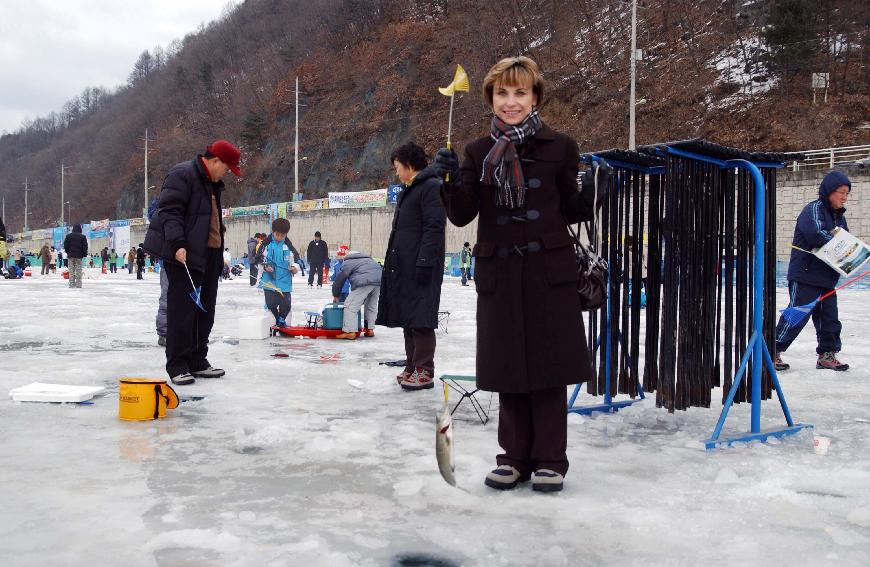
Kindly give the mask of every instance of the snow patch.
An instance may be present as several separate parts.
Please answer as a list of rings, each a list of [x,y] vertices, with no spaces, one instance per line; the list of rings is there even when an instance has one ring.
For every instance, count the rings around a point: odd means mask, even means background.
[[[727,108],[770,90],[778,83],[778,79],[771,75],[765,65],[763,59],[768,50],[766,46],[758,36],[738,39],[721,51],[713,55],[707,66],[717,71],[718,75],[714,82],[714,86],[723,86],[727,85],[736,86],[736,91],[720,100],[712,100],[711,108]]]
[[[870,543],[870,539],[855,531],[845,528],[826,526],[825,531],[833,540],[836,544],[843,546],[848,546],[861,545]]]
[[[740,481],[738,474],[733,470],[728,468],[724,468],[719,471],[714,481],[715,484],[736,484]]]
[[[870,528],[870,507],[859,507],[850,511],[846,517],[847,521],[853,524],[861,527]]]
[[[239,544],[239,538],[229,532],[206,529],[186,529],[161,533],[147,542],[143,548],[147,551],[153,551],[176,548],[189,548],[218,551],[224,553],[236,550]]]

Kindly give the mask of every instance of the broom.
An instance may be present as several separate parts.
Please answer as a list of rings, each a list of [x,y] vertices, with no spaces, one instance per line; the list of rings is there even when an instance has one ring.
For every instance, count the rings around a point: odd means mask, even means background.
[[[807,304],[798,306],[790,306],[781,312],[783,317],[790,326],[795,326],[801,323],[812,311],[817,304],[835,293],[839,290],[851,285],[870,274],[869,270],[852,279],[840,286],[820,296],[815,300]]]

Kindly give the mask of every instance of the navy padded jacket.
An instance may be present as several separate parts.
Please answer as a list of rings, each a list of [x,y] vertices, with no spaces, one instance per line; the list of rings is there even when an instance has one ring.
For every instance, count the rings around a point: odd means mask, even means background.
[[[832,239],[831,231],[838,226],[848,231],[847,223],[844,215],[846,208],[834,211],[827,196],[837,188],[845,184],[851,189],[851,184],[847,176],[840,172],[832,171],[826,175],[820,186],[818,199],[806,205],[798,217],[793,238],[793,245],[804,250],[812,251],[822,246]],[[813,255],[792,248],[788,271],[788,280],[829,289],[834,288],[840,276],[838,272]]]

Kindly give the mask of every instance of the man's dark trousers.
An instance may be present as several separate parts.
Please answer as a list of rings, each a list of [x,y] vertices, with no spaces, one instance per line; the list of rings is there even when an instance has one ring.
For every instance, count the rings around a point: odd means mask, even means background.
[[[316,277],[317,286],[320,287],[322,286],[323,276],[323,271],[324,265],[322,264],[316,265],[312,263],[309,267],[309,273],[308,282],[311,286],[313,282]]]
[[[205,272],[191,270],[190,275],[195,285],[201,287],[201,302],[206,311],[197,308],[191,296],[192,286],[184,267],[175,263],[166,262],[164,268],[169,279],[167,298],[166,370],[170,377],[206,369],[210,366],[207,358],[209,337],[214,321],[216,299],[218,283],[223,265],[222,249],[208,248],[206,253]]]
[[[841,352],[841,333],[842,325],[838,317],[837,294],[833,294],[816,305],[811,316],[817,335],[817,353],[822,354],[826,352]],[[789,306],[799,306],[811,303],[830,289],[810,285],[794,281],[790,281],[788,286],[790,299]],[[776,329],[775,335],[777,352],[782,352],[786,351],[808,322],[811,317],[804,317],[801,322],[796,325],[791,325],[781,316]]]
[[[270,311],[276,317],[276,324],[279,319],[284,321],[291,310],[291,296],[290,292],[279,293],[273,290],[268,290],[268,289],[264,291],[264,296],[265,302]]]
[[[257,266],[252,264],[251,266],[250,264],[250,272],[249,276],[250,282],[250,286],[255,286],[258,280],[258,270]]]

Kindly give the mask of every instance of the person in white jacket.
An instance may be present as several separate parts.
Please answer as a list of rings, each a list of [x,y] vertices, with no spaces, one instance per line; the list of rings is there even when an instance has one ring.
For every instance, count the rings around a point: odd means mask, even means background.
[[[230,272],[232,257],[230,253],[228,248],[225,248],[223,255],[223,260],[224,266],[222,275],[224,279],[232,279]]]

